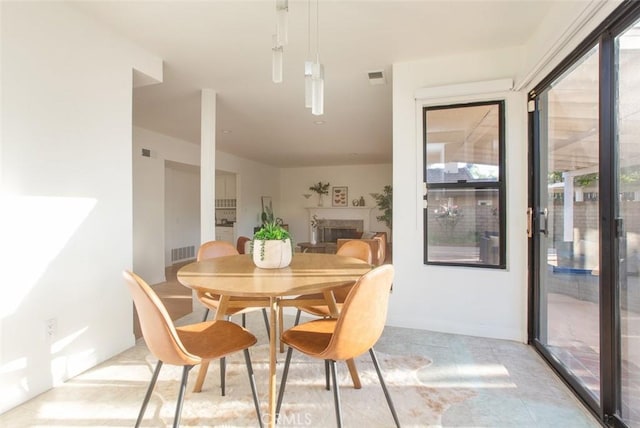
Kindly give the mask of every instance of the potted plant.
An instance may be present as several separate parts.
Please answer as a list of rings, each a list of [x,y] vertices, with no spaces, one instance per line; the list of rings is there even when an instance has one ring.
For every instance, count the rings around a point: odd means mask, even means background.
[[[290,264],[292,257],[291,237],[289,233],[282,225],[282,219],[278,218],[274,218],[273,213],[270,207],[266,207],[262,215],[263,226],[254,234],[251,249],[253,260],[257,267],[270,269],[286,267]]]
[[[378,209],[382,211],[382,215],[376,216],[376,220],[384,222],[389,229],[391,235],[393,218],[392,211],[393,206],[392,203],[392,185],[385,185],[382,193],[372,193],[371,196],[375,199]]]
[[[328,189],[330,185],[330,183],[328,182],[324,184],[320,181],[318,183],[313,185],[309,187],[309,191],[310,190],[318,194],[318,206],[323,206],[323,195],[325,195],[329,193]]]

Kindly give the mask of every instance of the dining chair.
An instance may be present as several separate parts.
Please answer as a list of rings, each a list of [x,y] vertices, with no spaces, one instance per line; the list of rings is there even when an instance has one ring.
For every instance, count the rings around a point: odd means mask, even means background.
[[[365,241],[354,240],[345,242],[335,253],[342,256],[356,258],[371,264],[373,256],[371,248]],[[332,315],[331,310],[328,305],[305,305],[303,300],[324,300],[324,295],[320,293],[316,293],[308,295],[298,296],[297,299],[303,302],[297,306],[297,312],[294,322],[294,326],[299,324],[301,314],[303,311],[309,314],[321,317],[329,317]],[[349,292],[353,286],[349,286],[341,287],[333,290],[336,307],[340,310]],[[354,361],[347,361],[353,382],[355,388],[360,388],[360,382],[355,365]],[[280,308],[280,331],[284,331],[283,324],[282,308]],[[284,343],[281,338],[280,343],[280,352],[284,352]],[[327,385],[329,377],[329,370],[327,365],[326,369]]]
[[[204,243],[199,247],[197,255],[197,261],[232,255],[239,255],[238,249],[230,243],[225,241],[209,241]],[[220,302],[220,296],[215,294],[199,291],[196,294],[198,299],[206,308],[203,318],[203,322],[207,320],[210,309],[218,311]],[[238,314],[242,315],[242,326],[246,328],[246,313],[260,309],[260,307],[230,307],[221,315],[227,317]],[[221,395],[225,396],[225,383],[226,361],[223,357],[220,361],[220,379]],[[270,335],[269,326],[269,319],[265,308],[269,306],[269,298],[263,299],[253,299],[261,301],[264,305],[262,309],[263,318],[266,326],[267,335]]]
[[[158,296],[144,280],[134,273],[126,270],[123,275],[133,299],[137,311],[144,340],[150,351],[158,360],[134,427],[139,427],[155,385],[161,368],[164,363],[183,367],[182,376],[176,406],[173,427],[179,426],[189,371],[196,365],[226,356],[239,351],[243,351],[259,425],[263,426],[261,413],[257,395],[255,380],[248,348],[254,345],[257,341],[256,337],[245,329],[233,323],[222,320],[204,322],[178,327],[174,326],[166,309]]]
[[[236,242],[236,248],[239,254],[246,254],[246,244],[251,241],[251,238],[250,238],[246,236],[239,236]]]
[[[373,257],[371,247],[365,242],[357,240],[346,241],[337,251],[336,254],[343,256],[356,258],[371,264],[372,258]],[[294,325],[299,323],[301,312],[303,311],[310,314],[322,317],[327,317],[331,316],[331,311],[327,305],[322,305],[306,306],[303,302],[297,306],[298,310],[295,318]],[[334,298],[339,309],[344,302],[348,293],[352,287],[350,284],[349,286],[338,288],[333,291]],[[323,294],[313,294],[298,297],[302,300],[307,299],[323,299]]]
[[[342,418],[339,389],[337,381],[337,361],[346,361],[369,351],[387,402],[396,426],[400,427],[396,411],[382,375],[373,347],[381,335],[385,325],[390,291],[395,269],[388,264],[373,269],[361,277],[351,289],[344,303],[338,318],[323,318],[297,325],[282,333],[282,341],[289,346],[283,371],[276,407],[276,415],[280,414],[293,349],[313,358],[325,360],[325,366],[330,366],[333,388],[337,426],[342,428]]]

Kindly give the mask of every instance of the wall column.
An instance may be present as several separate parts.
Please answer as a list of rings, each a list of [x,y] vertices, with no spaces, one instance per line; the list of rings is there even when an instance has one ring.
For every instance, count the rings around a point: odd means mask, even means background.
[[[216,92],[211,89],[203,89],[201,92],[201,166],[200,170],[201,188],[201,214],[200,218],[201,230],[201,243],[215,239],[215,159],[216,143],[215,139],[216,121]]]

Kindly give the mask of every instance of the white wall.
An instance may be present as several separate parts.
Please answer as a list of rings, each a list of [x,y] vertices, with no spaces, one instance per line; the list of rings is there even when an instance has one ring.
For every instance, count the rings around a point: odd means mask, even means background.
[[[454,98],[443,95],[440,99],[424,100],[425,104],[441,105],[448,103],[501,99],[506,99],[507,270],[460,267],[428,266],[423,264],[422,154],[421,115],[422,102],[418,104],[414,98],[415,91],[420,88],[514,77],[519,69],[519,51],[509,49],[474,53],[470,55],[448,57],[419,62],[395,64],[393,70],[394,175],[394,234],[393,257],[396,273],[388,321],[392,325],[448,332],[525,341],[527,302],[525,217],[527,186],[526,175],[527,141],[525,104],[525,93],[473,94]]]
[[[133,167],[134,187],[133,191],[134,207],[134,255],[133,264],[135,272],[151,284],[165,281],[165,267],[170,264],[167,260],[167,253],[174,243],[172,239],[165,243],[165,236],[190,236],[195,232],[190,221],[186,223],[175,223],[175,215],[169,233],[165,229],[165,195],[165,170],[167,161],[199,167],[200,163],[200,149],[198,145],[138,127],[133,127]],[[142,148],[151,150],[151,157],[141,156]],[[188,218],[199,218],[199,212],[188,214]],[[193,198],[200,198],[190,192],[191,197],[189,205],[194,206]],[[199,236],[191,244],[199,245]],[[189,185],[199,187],[199,182]],[[170,204],[176,203],[170,199]]]
[[[236,230],[237,236],[243,236],[253,237],[253,227],[260,225],[261,203],[261,196],[272,196],[274,210],[278,211],[280,207],[280,169],[242,158],[224,152],[216,151],[216,167],[214,169],[237,174],[237,181],[236,196],[237,200],[236,223]]]
[[[132,66],[161,80],[162,62],[101,28],[64,3],[32,2],[1,2],[2,105],[2,179],[0,219],[3,252],[0,256],[3,274],[1,313],[2,337],[0,363],[0,413],[85,370],[133,345],[131,299],[123,283],[122,270],[132,268],[132,179],[131,174]],[[46,319],[56,319],[56,333],[51,340],[44,335]]]
[[[134,134],[134,224],[134,245],[135,251],[134,264],[136,271],[151,284],[164,281],[165,266],[170,264],[165,253],[182,239],[186,242],[194,239],[193,234],[195,227],[191,221],[199,216],[199,212],[181,211],[178,221],[172,214],[171,227],[165,231],[165,161],[177,162],[187,165],[200,166],[200,146],[142,128],[134,127]],[[253,236],[253,226],[259,225],[259,215],[261,211],[261,195],[272,196],[277,208],[279,201],[279,169],[221,152],[216,152],[216,169],[236,173],[238,177],[237,197],[238,203],[236,227],[239,235]],[[196,184],[190,178],[182,176],[181,182],[184,189],[192,189],[197,193]],[[197,196],[189,191],[188,202],[184,203],[194,209]],[[143,147],[151,150],[151,157],[142,157],[140,154]],[[165,234],[177,237],[165,243]],[[170,204],[178,203],[172,196],[166,203]],[[195,246],[200,244],[199,236],[195,236]]]
[[[171,259],[171,249],[194,246],[196,253],[200,242],[200,167],[167,162],[165,170],[165,265],[169,266],[173,263]]]
[[[377,164],[375,165],[363,165],[287,168],[281,170],[280,192],[281,196],[281,204],[277,206],[276,216],[282,217],[289,226],[294,242],[302,242],[309,241],[309,214],[305,207],[317,206],[318,199],[316,194],[308,188],[320,181],[330,183],[329,192],[333,186],[348,186],[348,206],[352,207],[352,199],[364,197],[366,206],[375,207],[375,201],[369,193],[382,193],[384,186],[392,184],[392,164]],[[370,223],[372,231],[389,231],[385,224],[375,218],[382,213],[376,207],[370,211]],[[324,207],[332,207],[330,195],[324,195]],[[304,194],[311,194],[310,199],[305,199]]]
[[[164,176],[165,160],[156,156],[150,157],[142,156],[140,146],[136,140],[136,132],[134,131],[133,170],[133,271],[150,284],[156,284],[165,280],[164,258],[165,238],[164,229],[165,207]]]
[[[527,187],[527,138],[526,93],[572,51],[621,1],[602,2],[556,2],[538,30],[522,48],[500,50],[397,64],[393,66],[394,188],[394,260],[396,276],[389,314],[389,324],[464,334],[526,341],[527,315],[527,239],[525,233],[525,218]],[[425,101],[431,103],[461,102],[502,97],[506,100],[507,212],[507,271],[483,269],[423,265],[423,234],[421,200],[421,147],[419,104],[414,99],[415,89],[498,79],[513,78],[519,91],[503,94],[472,95]]]

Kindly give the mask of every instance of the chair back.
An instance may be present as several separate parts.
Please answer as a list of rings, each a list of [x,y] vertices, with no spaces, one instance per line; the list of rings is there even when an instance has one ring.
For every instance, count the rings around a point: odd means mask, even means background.
[[[370,245],[363,241],[357,240],[349,240],[340,246],[340,248],[336,252],[337,255],[352,257],[357,258],[366,262],[370,264],[372,263],[372,251]]]
[[[324,359],[343,360],[354,358],[369,350],[377,342],[383,331],[386,320],[389,296],[394,274],[393,265],[387,264],[375,268],[361,277],[352,288],[345,301],[337,321],[333,335],[326,349],[319,356]]]
[[[238,255],[239,253],[235,246],[229,242],[223,241],[209,241],[204,243],[199,247],[197,255],[197,261],[215,258],[224,256],[233,255]]]
[[[378,249],[376,254],[372,256],[372,263],[376,266],[382,265],[385,261],[386,257],[387,239],[387,235],[386,232],[377,232],[373,239],[379,241]]]
[[[165,363],[176,365],[194,365],[201,362],[200,357],[190,354],[184,347],[177,333],[169,315],[165,307],[158,296],[144,280],[134,273],[124,270],[123,276],[131,294],[137,311],[143,336],[147,346],[154,356]]]
[[[244,254],[246,253],[245,249],[247,241],[248,242],[252,240],[248,237],[244,236],[239,236],[237,240],[237,243],[236,248],[239,254]]]

